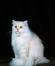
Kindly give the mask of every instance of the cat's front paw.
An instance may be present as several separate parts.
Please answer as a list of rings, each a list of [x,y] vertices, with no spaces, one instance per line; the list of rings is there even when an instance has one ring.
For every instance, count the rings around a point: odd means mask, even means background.
[[[9,65],[12,66],[24,66],[25,62],[25,61],[26,60],[22,59],[13,58],[10,63]]]

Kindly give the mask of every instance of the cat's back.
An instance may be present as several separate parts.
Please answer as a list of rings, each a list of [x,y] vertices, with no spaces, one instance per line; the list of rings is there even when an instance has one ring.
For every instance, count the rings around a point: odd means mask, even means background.
[[[31,32],[32,36],[32,40],[36,41],[34,40],[38,41],[42,41],[41,40],[37,34],[33,32]]]
[[[33,32],[31,32],[32,36],[30,40],[31,45],[32,44],[39,45],[43,45],[42,42],[42,41],[39,37],[38,35]]]

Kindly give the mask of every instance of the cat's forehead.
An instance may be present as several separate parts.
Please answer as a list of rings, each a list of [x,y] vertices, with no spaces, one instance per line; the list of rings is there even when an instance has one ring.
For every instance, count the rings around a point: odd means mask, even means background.
[[[16,21],[14,22],[13,23],[13,24],[22,25],[25,23],[22,21]]]
[[[18,21],[12,20],[13,25],[23,25],[27,24],[27,20],[25,21]]]

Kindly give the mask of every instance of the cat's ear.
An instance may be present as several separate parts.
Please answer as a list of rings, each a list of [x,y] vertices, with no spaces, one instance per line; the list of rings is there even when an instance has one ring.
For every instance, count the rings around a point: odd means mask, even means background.
[[[26,23],[28,23],[28,20],[23,21]]]
[[[28,24],[28,20],[26,20],[23,22],[27,25]]]
[[[24,23],[27,27],[28,24],[28,20],[25,20]]]
[[[15,20],[12,20],[13,23]]]
[[[15,20],[12,20],[12,25],[15,24]]]

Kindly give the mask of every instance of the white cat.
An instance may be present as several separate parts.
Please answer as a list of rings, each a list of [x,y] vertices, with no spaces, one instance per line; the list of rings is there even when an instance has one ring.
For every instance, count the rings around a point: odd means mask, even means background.
[[[12,20],[13,23],[11,24],[13,25],[12,28],[12,44],[11,42],[15,56],[15,59],[14,57],[10,63],[10,66],[30,66],[35,65],[41,63],[48,63],[49,62],[48,58],[47,60],[45,56],[44,58],[44,47],[42,43],[42,42],[38,36],[29,29],[28,25],[28,21],[27,20],[25,21],[18,21]]]

